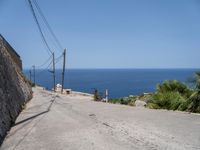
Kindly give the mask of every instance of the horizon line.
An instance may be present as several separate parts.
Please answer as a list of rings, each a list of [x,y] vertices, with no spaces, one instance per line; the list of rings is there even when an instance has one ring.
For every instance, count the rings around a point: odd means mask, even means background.
[[[154,70],[159,69],[167,69],[165,70],[170,69],[196,69],[194,70],[199,69],[200,69],[200,68],[194,68],[196,67],[192,68],[188,67],[189,68],[185,67],[187,68],[180,67],[176,67],[178,68],[65,68],[65,70],[69,69],[74,70],[90,70],[99,69],[99,70],[103,69],[107,70],[105,69],[115,69],[118,70],[116,69],[121,70],[125,69],[123,70],[130,69],[147,69],[145,70],[152,69],[156,69]],[[30,68],[23,68],[23,70],[30,70]],[[40,70],[44,70],[47,68],[37,68]],[[55,68],[60,70],[63,68]]]

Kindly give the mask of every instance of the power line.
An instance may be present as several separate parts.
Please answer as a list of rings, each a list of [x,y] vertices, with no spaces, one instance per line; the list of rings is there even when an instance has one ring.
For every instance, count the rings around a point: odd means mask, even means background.
[[[46,68],[41,70],[41,71],[36,73],[36,75],[40,75],[42,73],[46,71],[49,71],[50,68],[49,67],[51,66],[52,62],[53,61],[51,61]]]
[[[63,55],[62,53],[60,56],[56,58],[56,60],[61,59],[61,58]]]
[[[32,4],[31,0],[28,0],[31,12],[36,23],[38,27],[40,34],[42,38],[43,43],[45,44],[48,50],[49,51],[47,51],[49,55],[49,53],[52,54],[53,53],[50,48],[47,42],[43,33],[40,25],[35,12]]]
[[[61,59],[56,61],[55,60],[55,64],[59,63]]]
[[[44,22],[46,25],[52,36],[56,42],[60,49],[60,51],[64,49],[63,48],[58,39],[54,33],[52,29],[44,15],[38,4],[36,0],[33,0],[33,2],[37,9]]]
[[[56,64],[61,60],[63,59],[60,59],[64,56],[63,55],[62,53],[58,58],[55,59],[55,64]]]
[[[47,64],[51,59],[52,57],[52,55],[41,65],[35,67],[40,68]]]
[[[50,53],[52,55],[53,59],[50,63],[45,70],[43,70],[40,72],[38,73],[41,73],[46,70],[46,69],[53,74],[53,78],[54,82],[53,81],[54,87],[54,92],[55,90],[55,64],[59,62],[63,56],[64,60],[63,58],[63,64],[62,81],[62,86],[64,86],[64,80],[65,64],[65,59],[66,51],[65,49],[63,54],[62,52],[62,55],[55,59],[55,57],[54,52],[52,52],[49,45],[48,44],[47,40],[46,40],[40,24],[39,22],[35,11],[33,5],[34,4],[35,7],[39,14],[46,26],[48,30],[54,39],[55,41],[52,42],[56,42],[57,46],[59,46],[60,50],[59,48],[60,52],[63,49],[58,39],[54,33],[52,29],[47,21],[40,8],[36,0],[28,0],[29,6],[35,21],[38,27],[43,42],[47,48],[48,52],[48,54]],[[41,67],[47,64],[51,58],[50,56],[42,65],[41,65],[37,67]],[[49,66],[53,63],[52,68],[53,66],[52,70],[49,70]],[[33,4],[32,3],[33,1]]]

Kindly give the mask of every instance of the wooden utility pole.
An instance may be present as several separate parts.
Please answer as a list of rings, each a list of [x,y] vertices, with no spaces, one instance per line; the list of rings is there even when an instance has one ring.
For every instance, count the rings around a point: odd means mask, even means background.
[[[55,83],[56,85],[55,80],[55,57],[54,52],[52,53],[53,57],[53,81],[54,89],[53,87],[55,93],[55,85],[56,87]]]
[[[34,83],[34,87],[35,85],[35,65],[33,65],[33,71]]]
[[[30,68],[29,73],[29,78],[31,82],[32,80],[32,73]]]
[[[62,78],[62,86],[61,93],[63,93],[64,84],[64,80],[65,70],[66,56],[66,49],[64,49],[63,56],[63,65]]]

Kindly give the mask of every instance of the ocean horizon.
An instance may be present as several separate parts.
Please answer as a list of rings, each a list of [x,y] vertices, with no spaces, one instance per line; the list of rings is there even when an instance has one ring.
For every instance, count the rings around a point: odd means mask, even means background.
[[[156,85],[165,81],[166,80],[177,80],[185,83],[189,85],[190,83],[190,79],[194,76],[195,72],[200,71],[200,69],[194,68],[195,69],[188,68],[190,69],[180,68],[163,68],[149,69],[137,68],[133,69],[129,68],[123,69],[108,68],[104,68],[94,69],[96,68],[80,69],[75,68],[71,69],[66,69],[65,78],[65,88],[69,88],[75,91],[85,92],[88,93],[93,93],[94,89],[98,89],[103,96],[107,88],[109,92],[109,98],[116,98],[125,97],[131,95],[140,95],[144,93],[154,92],[156,89]],[[52,75],[49,71],[41,69],[36,69],[36,84],[40,85],[50,90],[53,88],[53,79]],[[56,73],[56,84],[61,82],[61,74],[62,70],[57,68]],[[28,78],[30,77],[28,69],[24,69],[24,73]]]

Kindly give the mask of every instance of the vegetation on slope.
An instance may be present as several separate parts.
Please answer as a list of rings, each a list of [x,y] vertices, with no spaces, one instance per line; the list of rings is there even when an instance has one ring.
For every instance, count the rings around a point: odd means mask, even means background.
[[[157,89],[156,91],[149,100],[147,106],[147,107],[151,108],[160,109],[158,108],[173,110],[180,110],[182,111],[186,110],[189,103],[188,100],[192,93],[192,90],[191,90],[184,84],[178,81],[174,80],[169,80],[171,81],[165,81],[164,83],[160,84],[157,85]]]
[[[158,84],[155,93],[151,93],[138,96],[131,96],[122,98],[110,99],[109,101],[110,103],[127,105],[134,106],[136,100],[141,100],[146,102],[147,104],[146,108],[147,107],[153,109],[161,109],[176,110],[183,111],[196,112],[200,113],[200,73],[196,73],[195,79],[194,82],[194,89],[189,88],[187,85],[181,82],[175,80],[171,80],[165,81],[161,84]]]
[[[108,103],[109,101],[109,103],[120,104],[134,106],[135,104],[136,99],[137,101],[137,96],[130,96],[128,97],[121,98],[109,99]]]
[[[195,89],[191,89],[189,88],[184,84],[180,82],[175,80],[169,81],[165,81],[164,83],[160,84],[157,85],[157,89],[156,91],[149,100],[147,106],[147,107],[157,109],[179,110],[181,111],[200,112],[200,73],[196,73],[195,82]]]
[[[200,114],[200,72],[196,73],[195,83],[195,87],[194,91],[190,97],[189,100],[188,110],[192,112],[199,112]]]

